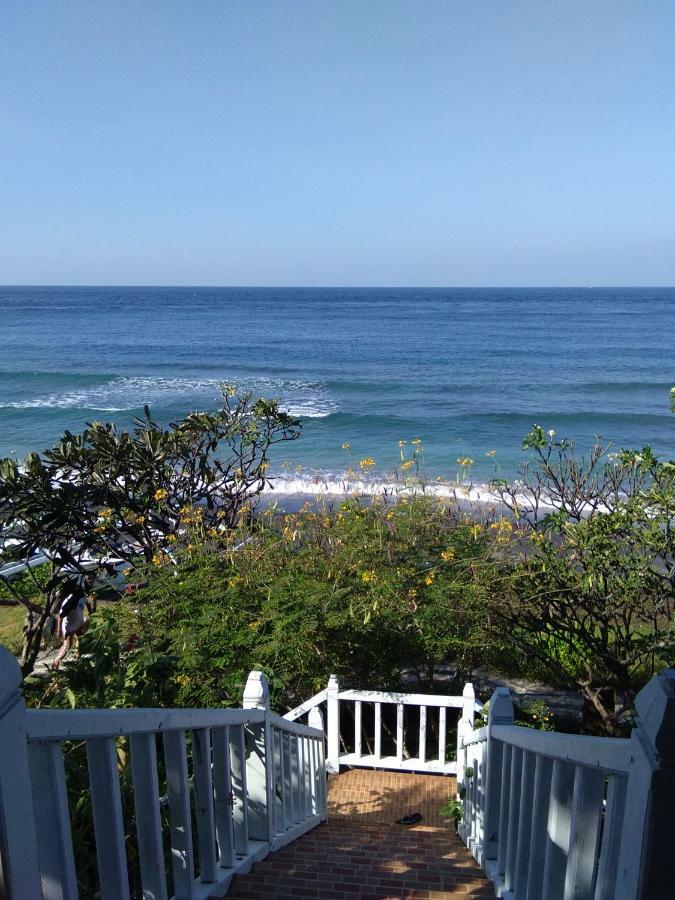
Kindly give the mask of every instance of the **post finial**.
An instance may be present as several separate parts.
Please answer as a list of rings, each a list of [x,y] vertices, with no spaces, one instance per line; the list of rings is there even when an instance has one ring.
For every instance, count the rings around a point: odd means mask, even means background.
[[[666,765],[670,768],[675,767],[675,669],[670,668],[655,674],[645,687],[638,693],[635,703],[638,716],[637,725],[637,732],[641,736],[643,745],[647,745],[652,754],[656,754],[661,765]]]
[[[309,712],[307,721],[309,726],[323,732],[324,728],[323,714],[320,708],[317,706],[312,708]]]
[[[512,725],[514,722],[514,714],[513,703],[510,690],[506,687],[502,686],[496,688],[489,701],[488,725]]]
[[[15,658],[6,647],[0,644],[0,715],[9,697],[14,698],[18,692],[22,683],[22,675],[21,670]]]
[[[269,707],[269,684],[266,675],[260,671],[252,671],[249,675],[245,686],[242,704],[243,708],[254,708],[265,709]]]

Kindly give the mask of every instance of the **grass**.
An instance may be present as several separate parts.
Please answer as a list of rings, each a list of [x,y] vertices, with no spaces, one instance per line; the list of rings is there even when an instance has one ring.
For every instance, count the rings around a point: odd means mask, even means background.
[[[25,608],[22,606],[16,606],[8,607],[2,606],[0,609],[0,643],[4,644],[12,653],[16,655],[20,652],[22,644],[22,628],[25,616]]]

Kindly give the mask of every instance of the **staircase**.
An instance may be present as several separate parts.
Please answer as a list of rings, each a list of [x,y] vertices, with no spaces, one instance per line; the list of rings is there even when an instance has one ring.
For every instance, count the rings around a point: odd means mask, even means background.
[[[451,827],[440,816],[439,810],[455,788],[455,780],[434,775],[354,769],[329,777],[328,798],[328,821],[274,855],[255,865],[250,874],[236,877],[227,897],[233,900],[289,900],[303,897],[351,900],[387,900],[395,898],[415,898],[419,900],[442,900],[446,898],[494,898],[492,886]],[[422,821],[411,828],[394,824],[401,816],[417,811],[422,814]]]

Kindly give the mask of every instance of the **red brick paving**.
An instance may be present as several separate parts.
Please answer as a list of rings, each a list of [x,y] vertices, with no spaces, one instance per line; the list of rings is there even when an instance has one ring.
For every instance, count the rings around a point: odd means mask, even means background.
[[[288,900],[305,897],[323,900],[398,900],[444,900],[448,898],[495,898],[491,886],[454,831],[440,816],[439,809],[455,788],[454,779],[447,777],[355,769],[330,778],[327,822],[256,865],[249,875],[236,877],[228,897],[238,900]],[[424,816],[419,825],[408,827],[391,824],[400,816],[418,811]]]

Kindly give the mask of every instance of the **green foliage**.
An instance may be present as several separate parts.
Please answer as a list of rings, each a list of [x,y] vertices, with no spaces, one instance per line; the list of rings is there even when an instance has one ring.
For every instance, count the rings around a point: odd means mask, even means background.
[[[24,675],[32,670],[45,626],[53,612],[60,579],[99,568],[106,559],[122,559],[132,566],[168,553],[177,535],[199,515],[201,527],[223,536],[236,524],[265,485],[269,450],[274,444],[299,437],[300,422],[280,410],[277,402],[238,394],[231,386],[223,386],[221,409],[213,413],[193,413],[166,428],[153,421],[148,407],[131,431],[119,431],[113,423],[91,422],[82,434],[65,433],[58,445],[41,455],[31,454],[20,467],[14,459],[0,460],[0,535],[14,539],[3,550],[3,562],[22,561],[39,551],[49,557],[49,576],[38,603],[12,583],[5,582],[17,603],[25,605],[28,615],[22,658]]]
[[[516,715],[515,724],[520,726],[542,731],[550,732],[554,731],[553,715],[549,707],[543,699],[539,698],[535,698],[525,702],[516,709]]]
[[[441,809],[440,812],[443,816],[453,821],[456,827],[463,817],[464,813],[464,809],[463,804],[460,800],[450,797]]]
[[[195,523],[174,547],[171,555],[137,571],[139,587],[117,603],[105,620],[117,650],[94,649],[90,634],[74,671],[82,668],[84,684],[70,684],[78,698],[88,679],[102,686],[102,695],[89,690],[85,701],[94,705],[134,702],[128,687],[132,666],[141,666],[141,684],[152,684],[148,661],[170,667],[161,676],[173,685],[177,705],[238,705],[249,670],[262,669],[269,676],[274,705],[290,707],[325,686],[330,673],[337,672],[344,683],[391,688],[400,686],[402,669],[413,666],[429,690],[436,666],[452,657],[459,667],[458,682],[468,679],[475,665],[496,665],[501,648],[491,633],[486,610],[501,561],[494,530],[462,519],[454,508],[423,497],[391,505],[347,500],[336,509],[306,509],[282,516],[271,510],[261,515],[252,528],[243,525],[224,542],[207,534]],[[102,652],[112,657],[110,673],[88,672]],[[64,678],[72,669],[68,664],[62,669]]]
[[[576,685],[587,702],[585,727],[600,733],[619,733],[622,710],[616,708],[617,694],[629,710],[636,692],[655,671],[671,663],[675,654],[675,540],[674,535],[675,495],[673,466],[658,462],[650,448],[613,453],[598,443],[585,459],[576,454],[570,442],[550,440],[543,448],[534,441],[536,468],[526,470],[522,481],[502,491],[503,500],[520,515],[528,540],[522,534],[513,554],[513,578],[493,613],[503,624],[505,636],[533,674],[563,686]],[[553,514],[542,509],[544,501],[556,506]]]

